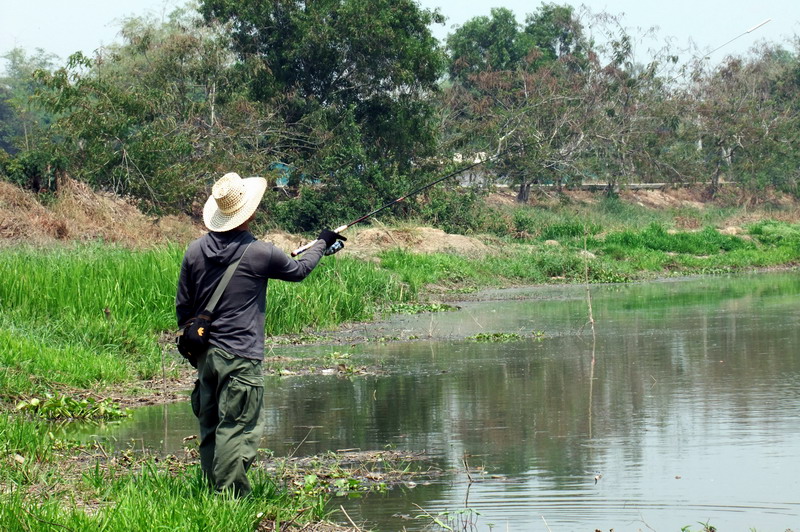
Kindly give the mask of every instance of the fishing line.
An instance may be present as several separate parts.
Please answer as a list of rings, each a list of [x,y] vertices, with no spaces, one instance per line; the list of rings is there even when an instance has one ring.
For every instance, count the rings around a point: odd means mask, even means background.
[[[411,191],[352,221],[333,230],[336,233],[340,233],[345,230],[372,217],[386,209],[434,186],[444,181],[467,171],[478,166],[492,161],[513,150],[509,147],[493,155],[479,160],[436,179],[425,185]],[[298,256],[319,241],[317,239],[298,248],[291,252],[292,257]],[[327,254],[334,253],[343,247],[341,241],[338,241],[328,249],[333,251]]]
[[[752,32],[768,23],[773,19],[769,18],[731,39],[725,43],[719,46],[705,55],[704,59],[709,59],[712,54],[734,41],[743,36]]]

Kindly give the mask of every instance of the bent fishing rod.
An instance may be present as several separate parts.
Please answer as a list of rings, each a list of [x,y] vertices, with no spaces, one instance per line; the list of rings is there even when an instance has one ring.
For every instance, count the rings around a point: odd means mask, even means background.
[[[370,218],[384,210],[404,200],[428,189],[439,183],[478,166],[490,162],[510,150],[506,149],[494,155],[478,161],[441,177],[423,186],[413,190],[354,220],[333,230],[337,234],[349,228]],[[320,240],[315,240],[298,248],[291,252],[291,256],[295,257],[303,253]],[[338,245],[336,249],[331,251],[331,254],[341,249],[341,241],[336,241],[338,242],[330,247],[332,248]]]

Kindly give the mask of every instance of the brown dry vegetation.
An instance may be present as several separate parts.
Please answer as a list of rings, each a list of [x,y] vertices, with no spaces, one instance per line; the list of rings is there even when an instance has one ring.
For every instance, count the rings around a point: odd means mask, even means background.
[[[59,181],[58,191],[48,207],[39,202],[37,195],[7,182],[0,181],[0,243],[6,244],[23,243],[42,245],[68,241],[95,241],[112,242],[131,247],[145,247],[172,241],[187,241],[202,234],[203,228],[186,216],[170,216],[155,218],[144,215],[131,202],[112,194],[94,191],[87,185],[69,178],[64,178]]]
[[[93,191],[87,184],[65,177],[60,180],[57,193],[44,204],[36,194],[0,180],[0,245],[26,243],[42,247],[57,242],[80,242],[97,241],[114,243],[133,248],[143,248],[170,242],[184,244],[201,235],[205,230],[201,222],[186,215],[155,217],[145,215],[130,201],[106,192]],[[430,227],[356,227],[347,232],[348,240],[343,253],[367,259],[386,248],[400,248],[420,253],[448,252],[471,256],[482,256],[493,251],[487,240],[452,234]],[[763,206],[771,207],[769,217],[788,222],[800,222],[800,206],[796,200],[785,195],[766,193],[756,196],[723,190],[713,201],[714,205],[741,207],[720,230],[736,235],[739,227],[764,217]],[[656,190],[624,190],[619,194],[622,201],[653,209],[704,209],[710,202],[704,187]],[[273,231],[260,236],[288,252],[306,243],[306,237],[281,231]],[[564,190],[572,202],[588,205],[600,202],[603,193],[577,190]],[[516,205],[514,192],[500,190],[486,198],[490,206],[502,208]],[[556,191],[541,191],[531,197],[531,206],[555,206],[561,201]],[[684,220],[676,216],[677,225],[684,230],[697,229],[698,219],[690,217]]]
[[[492,249],[480,240],[466,236],[446,233],[442,230],[429,227],[383,228],[368,227],[370,228],[356,228],[348,233],[346,245],[342,253],[364,258],[371,258],[383,249],[399,248],[419,253],[448,252],[471,256],[483,256]],[[261,237],[287,252],[296,248],[305,243],[305,239],[301,236],[283,232],[271,232]]]

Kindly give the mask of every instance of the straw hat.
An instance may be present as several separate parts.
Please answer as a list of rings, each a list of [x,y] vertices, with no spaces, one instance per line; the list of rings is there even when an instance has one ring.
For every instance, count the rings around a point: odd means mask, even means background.
[[[223,232],[234,229],[249,219],[256,210],[259,205],[267,186],[267,180],[261,177],[254,177],[242,178],[236,173],[232,172],[226,174],[213,185],[211,195],[205,204],[203,211],[203,217],[205,225],[210,231]]]

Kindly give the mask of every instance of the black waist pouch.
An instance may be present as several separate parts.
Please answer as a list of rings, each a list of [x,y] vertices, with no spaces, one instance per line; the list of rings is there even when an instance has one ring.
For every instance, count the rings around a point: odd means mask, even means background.
[[[211,323],[211,317],[207,314],[201,314],[187,321],[179,330],[177,336],[177,347],[180,354],[189,361],[192,366],[196,368],[198,363],[199,357],[208,349]]]

